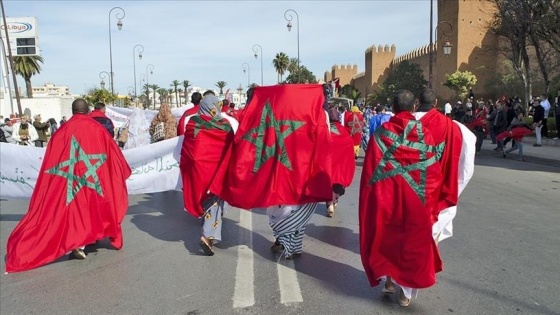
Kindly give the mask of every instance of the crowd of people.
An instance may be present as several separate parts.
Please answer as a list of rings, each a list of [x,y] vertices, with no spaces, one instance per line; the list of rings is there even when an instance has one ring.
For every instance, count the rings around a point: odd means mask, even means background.
[[[476,121],[470,116],[488,118],[489,112],[480,113],[467,110],[461,119],[465,125],[436,110],[437,100],[433,90],[425,89],[417,96],[403,89],[394,95],[390,111],[384,107],[368,108],[362,114],[358,107],[345,108],[329,102],[323,86],[302,84],[259,87],[250,91],[246,108],[239,113],[211,92],[191,95],[193,106],[177,122],[164,104],[150,125],[149,132],[154,142],[182,135],[180,159],[183,204],[178,206],[202,221],[200,236],[196,241],[205,255],[215,255],[215,244],[222,240],[223,213],[228,204],[234,207],[267,213],[273,237],[270,250],[289,260],[302,257],[305,229],[320,203],[325,203],[326,217],[333,217],[339,199],[352,183],[355,172],[355,160],[361,145],[366,153],[360,179],[359,214],[360,254],[366,274],[372,287],[384,282],[381,291],[387,294],[398,293],[398,304],[407,306],[421,288],[433,286],[442,267],[438,243],[453,235],[453,219],[456,215],[459,196],[473,175],[478,135],[465,126]],[[67,254],[85,260],[84,247],[107,237],[117,250],[123,246],[121,225],[128,206],[126,181],[132,172],[115,140],[114,127],[104,112],[105,104],[96,104],[92,114],[86,101],[78,98],[72,104],[73,116],[51,135],[28,211],[8,238],[6,272],[16,272],[37,268]],[[41,139],[30,130],[46,130],[38,116],[37,128],[23,117],[11,135],[19,142]],[[516,127],[523,117],[519,114],[512,122]]]

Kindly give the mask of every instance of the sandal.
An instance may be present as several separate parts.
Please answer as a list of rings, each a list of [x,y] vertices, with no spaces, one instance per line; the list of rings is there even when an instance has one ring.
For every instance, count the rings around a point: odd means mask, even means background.
[[[205,254],[209,256],[213,256],[214,254],[212,247],[212,243],[206,237],[202,236],[199,242],[200,247],[201,247]]]

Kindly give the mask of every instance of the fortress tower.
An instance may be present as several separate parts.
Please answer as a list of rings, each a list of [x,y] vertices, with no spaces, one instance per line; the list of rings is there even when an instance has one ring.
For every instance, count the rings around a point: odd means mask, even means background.
[[[351,84],[352,79],[356,76],[358,67],[356,64],[352,65],[349,64],[345,65],[334,65],[331,70],[331,72],[325,72],[324,80],[327,82],[335,78],[339,78],[339,84],[341,87],[348,84]]]
[[[365,83],[365,95],[366,95],[379,88],[379,84],[385,80],[396,53],[396,49],[395,45],[389,46],[378,45],[378,47],[372,46],[365,50],[365,73],[364,77]]]

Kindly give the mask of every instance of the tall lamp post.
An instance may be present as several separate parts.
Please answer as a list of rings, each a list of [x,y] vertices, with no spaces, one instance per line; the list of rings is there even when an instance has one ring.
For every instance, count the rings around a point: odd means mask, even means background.
[[[242,64],[243,72],[246,73],[247,73],[248,77],[248,81],[247,88],[250,88],[250,67],[248,63],[244,63]]]
[[[122,20],[125,16],[125,10],[120,7],[114,7],[110,10],[109,15],[109,33],[110,55],[110,78],[111,92],[114,96],[114,85],[113,80],[114,72],[113,74],[112,55],[112,48],[111,27],[111,14],[114,9],[118,10],[122,12],[117,12],[116,11],[115,16],[118,20],[117,24],[118,30],[121,30],[123,25]]]
[[[288,21],[287,27],[290,32],[292,27],[291,21],[293,20],[293,15],[288,12],[292,12],[296,15],[297,29],[297,56],[298,65],[297,63],[298,78],[298,82],[299,82],[301,78],[300,63],[300,54],[299,33],[299,16],[298,14],[295,10],[291,9],[287,9],[284,14],[284,18]]]
[[[428,87],[431,89],[433,86],[433,44],[433,39],[432,35],[435,33],[435,41],[437,44],[437,38],[438,26],[441,24],[447,25],[449,27],[449,31],[452,31],[453,27],[450,22],[444,21],[439,22],[435,29],[434,33],[432,33],[433,25],[433,0],[430,0],[430,32],[429,55],[429,76]],[[449,40],[446,40],[442,46],[443,50],[443,54],[447,56],[451,54],[452,45]],[[444,29],[442,32],[444,36],[448,37],[449,35]]]
[[[137,95],[137,89],[136,74],[135,60],[136,58],[135,53],[137,50],[138,54],[138,57],[141,61],[142,57],[142,53],[144,50],[144,49],[143,45],[139,44],[138,44],[133,47],[133,57],[134,75],[134,96],[136,99]]]
[[[110,81],[110,77],[111,78],[109,73],[105,71],[101,71],[99,74],[99,78],[101,79],[100,84],[101,88],[104,89],[105,89],[105,83],[104,79],[108,77]],[[105,76],[106,74],[107,76],[107,77]]]
[[[146,67],[146,83],[148,87],[147,97],[148,103],[148,107],[149,105],[149,74],[152,74],[153,76],[154,65],[150,64],[149,63]],[[154,98],[154,110],[155,108],[155,96]]]
[[[258,57],[258,52],[260,48],[261,70],[261,86],[263,86],[263,57],[262,48],[260,45],[256,44],[252,47],[252,51],[253,49],[255,59],[259,58]]]

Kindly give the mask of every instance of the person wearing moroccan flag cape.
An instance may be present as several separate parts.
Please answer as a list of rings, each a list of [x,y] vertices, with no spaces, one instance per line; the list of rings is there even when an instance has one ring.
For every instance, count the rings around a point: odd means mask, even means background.
[[[331,179],[333,183],[333,200],[326,203],[327,211],[327,217],[333,217],[338,200],[340,196],[344,195],[346,187],[350,186],[354,177],[355,167],[355,162],[353,144],[352,138],[345,128],[340,124],[340,114],[335,106],[328,110],[332,142],[331,147],[332,161],[333,163],[332,168]]]
[[[423,126],[431,132],[437,145],[443,146],[443,152],[440,158],[440,163],[444,180],[441,192],[438,198],[438,204],[439,216],[433,227],[433,235],[437,242],[441,241],[453,235],[453,226],[452,222],[457,212],[457,207],[459,196],[462,192],[472,177],[474,172],[474,165],[476,137],[470,130],[462,124],[453,120],[439,112],[435,107],[437,103],[435,92],[431,89],[425,89],[420,92],[418,99],[419,104],[414,115],[422,124]]]
[[[344,112],[344,125],[347,130],[352,138],[354,147],[355,158],[358,158],[359,152],[361,142],[364,123],[364,119],[362,114],[357,106],[353,106],[350,111]]]
[[[235,136],[234,146],[225,183],[213,182],[210,190],[233,206],[246,209],[266,208],[275,241],[270,250],[281,253],[289,260],[301,255],[305,227],[317,207],[317,203],[332,200],[330,136],[327,117],[324,109],[325,97],[322,86],[317,84],[289,84],[254,88],[251,98],[241,115],[239,128]]]
[[[415,99],[413,94],[405,89],[397,92],[393,100],[393,111],[395,115],[387,122],[377,129],[369,143],[364,162],[360,185],[359,210],[360,240],[360,254],[365,271],[371,285],[376,287],[382,278],[386,280],[382,291],[386,293],[396,293],[396,285],[401,287],[398,300],[400,305],[408,306],[411,298],[419,288],[426,288],[435,284],[436,273],[443,269],[437,245],[432,236],[432,226],[438,214],[438,195],[443,180],[438,159],[442,146],[437,146],[431,134],[412,114]]]
[[[207,95],[201,100],[198,114],[190,118],[185,130],[181,153],[180,168],[183,185],[183,197],[185,210],[195,217],[203,219],[202,234],[199,244],[205,253],[210,256],[214,255],[213,245],[221,241],[222,219],[225,203],[209,190],[210,184],[215,182],[219,185],[224,184],[224,177],[230,158],[234,132],[229,122],[221,116],[221,102],[215,95]]]
[[[523,120],[524,115],[522,111],[518,111],[515,117],[510,124],[507,131],[501,133],[497,136],[497,140],[501,141],[507,138],[511,138],[514,140],[513,145],[510,149],[503,151],[503,157],[506,158],[508,154],[518,149],[518,155],[517,159],[524,162],[523,155],[523,137],[533,133],[531,126],[527,125]]]
[[[186,126],[188,122],[190,117],[197,114],[199,110],[200,104],[199,106],[201,99],[202,101],[202,95],[198,92],[194,92],[191,96],[191,102],[194,106],[193,107],[186,110],[183,114],[179,120],[177,127],[177,136],[180,136],[184,134]]]
[[[87,258],[82,247],[107,237],[116,249],[121,249],[123,244],[121,224],[128,207],[128,197],[126,180],[131,174],[131,170],[118,146],[104,127],[88,115],[89,109],[87,102],[82,99],[77,99],[72,104],[73,115],[52,137],[47,147],[37,181],[30,201],[29,210],[10,235],[7,245],[6,272],[15,272],[29,270],[51,262],[71,251],[79,259]]]

